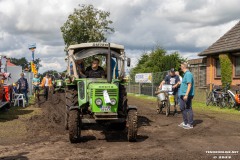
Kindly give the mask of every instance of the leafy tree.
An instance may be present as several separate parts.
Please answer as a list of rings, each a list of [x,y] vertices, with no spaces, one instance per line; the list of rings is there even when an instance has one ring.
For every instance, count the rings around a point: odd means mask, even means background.
[[[22,66],[22,69],[25,70],[25,69],[29,71],[31,71],[31,65],[30,67],[31,62],[28,62],[26,58],[24,57],[20,58],[19,59],[17,58],[10,58],[11,63],[16,64],[14,65]],[[37,70],[41,67],[41,63],[40,65],[41,60],[42,59],[38,58],[34,60],[34,62],[36,65]]]
[[[66,46],[65,50],[69,45],[82,43],[91,42],[106,41],[107,38],[105,36],[106,33],[110,33],[114,32],[114,29],[108,26],[113,22],[107,18],[110,16],[110,12],[108,12],[94,8],[94,6],[92,5],[82,5],[77,9],[75,8],[73,13],[68,16],[68,19],[63,25],[60,29],[61,29],[62,35]]]
[[[55,70],[54,70],[48,70],[44,72],[43,71],[42,76],[45,76],[46,74],[47,73],[51,75],[55,75],[54,74],[59,72]]]
[[[29,63],[25,57],[23,57],[21,58],[17,59],[19,58],[10,58],[11,63],[12,63],[18,66],[22,66],[23,71],[24,69],[29,67]]]
[[[166,73],[162,73],[171,69],[172,68],[176,68],[174,69],[178,70],[180,69],[180,65],[182,61],[186,61],[186,59],[182,58],[178,52],[174,52],[170,54],[167,54],[166,50],[161,47],[157,46],[156,48],[152,50],[150,54],[143,53],[143,54],[140,58],[136,67],[131,70],[130,74],[132,79],[134,79],[135,74],[140,73],[154,73],[153,76],[154,83],[158,84],[163,78],[164,77]]]

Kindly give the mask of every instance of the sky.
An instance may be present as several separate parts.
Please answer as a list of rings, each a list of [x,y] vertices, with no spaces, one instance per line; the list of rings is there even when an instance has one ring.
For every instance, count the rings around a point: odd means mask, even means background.
[[[41,1],[33,0],[0,0],[0,55],[4,55],[17,58],[26,57],[30,62],[31,58],[31,53],[28,49],[28,44],[33,43],[37,43],[37,48],[35,52],[35,58],[42,59],[40,73],[50,69],[61,71],[66,70],[66,65],[64,61],[65,56],[64,47],[64,43],[60,28],[75,8],[82,4],[92,4],[96,8],[111,12],[110,19],[114,22],[111,26],[115,28],[115,32],[107,37],[109,42],[117,43],[124,45],[128,57],[132,58],[133,66],[137,63],[137,61],[143,52],[152,50],[154,46],[159,45],[164,48],[170,53],[177,51],[185,58],[197,58],[197,54],[207,48],[237,23],[240,19],[240,4],[239,0],[130,0],[120,0],[118,1],[108,0],[41,0]]]

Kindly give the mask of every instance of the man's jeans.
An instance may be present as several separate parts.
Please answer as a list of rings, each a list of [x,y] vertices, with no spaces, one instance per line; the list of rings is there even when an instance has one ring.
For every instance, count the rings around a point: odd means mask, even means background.
[[[21,92],[24,96],[26,100],[27,105],[28,103],[28,97],[27,93],[28,93],[27,89],[21,89]]]
[[[47,102],[48,98],[49,86],[45,86],[44,89],[44,96]]]
[[[193,115],[192,106],[192,102],[193,96],[188,96],[188,97],[187,101],[184,101],[183,98],[184,96],[181,95],[180,98],[180,110],[182,111],[183,121],[186,124],[184,125],[188,124],[193,125]]]

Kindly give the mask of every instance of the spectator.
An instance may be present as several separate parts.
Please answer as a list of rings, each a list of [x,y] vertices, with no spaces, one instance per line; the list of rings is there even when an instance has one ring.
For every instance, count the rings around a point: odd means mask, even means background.
[[[13,89],[14,93],[18,93],[18,89],[16,83],[13,83]]]
[[[178,76],[179,76],[179,81],[180,79],[179,84],[180,84],[178,88],[178,93],[179,93],[181,82],[182,84],[182,78],[180,74],[179,73],[179,71],[177,71],[174,73]],[[180,96],[178,96],[178,104],[180,107]]]
[[[180,74],[179,75],[179,71],[177,71],[176,70],[175,75],[179,76],[180,81],[180,85],[182,81],[182,78]]]
[[[183,120],[183,121],[180,125],[179,123],[179,127],[183,127],[185,129],[192,129],[193,127],[193,117],[192,104],[192,100],[194,96],[194,81],[192,73],[188,70],[188,64],[186,63],[182,63],[181,66],[181,68],[184,73],[184,75],[181,86],[180,87],[179,93],[180,99],[180,108],[182,112]]]
[[[22,73],[20,74],[21,78],[18,80],[17,84],[18,82],[19,88],[20,93],[24,94],[26,101],[27,106],[28,104],[28,97],[27,92],[28,94],[29,88],[28,83],[26,78],[24,78],[24,73]]]
[[[32,79],[33,88],[34,98],[36,95],[35,96],[36,92],[37,91],[41,90],[39,88],[40,83],[40,79],[39,79],[37,74],[35,74],[33,80]]]
[[[52,85],[52,81],[48,73],[46,73],[46,75],[43,79],[41,85],[44,90],[44,96],[47,102],[48,98],[48,93],[50,89],[50,88]]]
[[[159,88],[162,88],[163,84],[167,84],[172,85],[174,98],[175,99],[175,103],[174,108],[175,108],[174,115],[177,115],[177,111],[178,99],[178,88],[180,84],[179,76],[175,75],[175,70],[173,67],[170,71],[170,72],[160,84]]]

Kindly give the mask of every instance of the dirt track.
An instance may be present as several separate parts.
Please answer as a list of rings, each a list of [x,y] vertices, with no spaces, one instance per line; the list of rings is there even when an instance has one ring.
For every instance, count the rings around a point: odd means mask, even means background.
[[[138,107],[139,119],[139,124],[138,141],[134,143],[128,143],[124,131],[117,131],[107,127],[100,127],[93,125],[84,127],[82,132],[83,142],[76,144],[70,144],[68,140],[68,135],[64,128],[64,107],[63,103],[56,105],[52,105],[49,103],[45,103],[40,106],[43,111],[43,115],[34,116],[26,122],[28,133],[21,141],[9,141],[0,146],[0,159],[195,159],[213,159],[213,156],[223,154],[206,154],[206,151],[240,151],[240,122],[227,121],[217,116],[210,116],[199,112],[195,113],[195,127],[191,130],[185,130],[177,126],[182,120],[181,115],[166,117],[163,115],[157,115],[154,107],[155,103],[149,102],[146,100],[141,100],[131,97],[129,103]],[[231,155],[231,159],[240,159],[240,153],[235,155]]]

